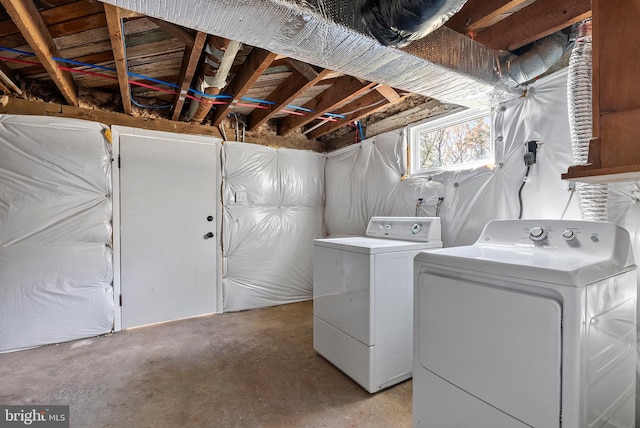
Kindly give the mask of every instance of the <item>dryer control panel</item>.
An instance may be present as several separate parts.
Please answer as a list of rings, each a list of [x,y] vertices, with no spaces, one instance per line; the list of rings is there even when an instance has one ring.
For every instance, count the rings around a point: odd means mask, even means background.
[[[577,255],[582,253],[585,257],[614,258],[625,258],[629,250],[630,244],[630,238],[626,230],[612,223],[571,220],[525,220],[496,220],[489,222],[474,245],[481,246],[509,246],[516,248],[534,248],[548,252]]]
[[[366,236],[370,237],[410,241],[428,242],[441,240],[441,227],[440,218],[436,217],[372,217],[369,222],[366,233]]]

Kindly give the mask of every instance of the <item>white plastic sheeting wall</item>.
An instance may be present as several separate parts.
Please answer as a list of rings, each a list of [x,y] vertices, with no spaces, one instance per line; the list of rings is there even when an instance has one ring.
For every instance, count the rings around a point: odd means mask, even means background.
[[[313,238],[323,237],[324,175],[325,156],[314,152],[273,148],[244,143],[226,142],[222,148],[223,163],[223,294],[225,311],[234,311],[301,301],[310,299],[312,295],[312,266]]]
[[[112,253],[109,246],[111,238],[111,158],[109,145],[103,136],[104,126],[92,122],[70,119],[5,115],[0,118],[0,351],[8,351],[102,334],[111,331],[114,318]]]
[[[609,184],[608,201],[608,216],[610,221],[623,226],[629,231],[631,239],[636,265],[640,266],[640,182],[629,182],[625,183],[617,183]],[[640,416],[640,307],[637,313],[637,333],[636,358],[636,425],[639,426]],[[640,267],[636,271],[638,279],[638,296],[640,296]]]
[[[569,200],[568,183],[561,181],[560,176],[572,162],[568,120],[566,86],[566,70],[540,80],[528,88],[527,96],[501,105],[496,109],[494,118],[495,164],[479,168],[437,172],[422,176],[414,176],[403,180],[406,148],[405,132],[401,130],[380,135],[351,146],[329,153],[326,168],[326,207],[325,218],[328,232],[332,235],[362,234],[370,217],[376,215],[415,215],[418,197],[424,199],[418,215],[434,216],[439,197],[444,199],[439,213],[442,219],[443,239],[446,246],[467,245],[475,241],[488,221],[503,218],[518,218],[518,191],[526,171],[524,163],[525,142],[532,140],[541,142],[537,163],[531,169],[530,176],[523,190],[523,218],[560,218]],[[565,215],[568,220],[580,218],[576,201],[572,199]]]

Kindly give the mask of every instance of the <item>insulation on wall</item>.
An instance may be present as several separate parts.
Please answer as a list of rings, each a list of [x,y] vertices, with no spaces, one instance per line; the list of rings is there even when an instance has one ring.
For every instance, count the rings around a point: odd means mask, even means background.
[[[630,234],[631,242],[634,255],[636,261],[636,265],[640,266],[640,182],[625,182],[621,183],[612,183],[608,185],[608,220],[626,228]],[[637,312],[637,321],[636,366],[636,421],[640,421],[640,307]],[[638,281],[638,296],[640,296],[640,268],[636,270]]]
[[[442,233],[445,246],[467,245],[475,242],[487,221],[504,218],[517,218],[519,210],[518,193],[526,171],[523,159],[526,141],[535,140],[541,143],[537,163],[533,166],[522,192],[523,204],[523,218],[560,218],[566,206],[565,219],[579,219],[579,212],[576,201],[570,199],[569,185],[559,178],[572,162],[568,123],[566,87],[566,70],[540,80],[528,88],[527,96],[500,105],[494,110],[493,135],[495,146],[495,163],[470,169],[444,170],[415,176],[402,180],[406,144],[403,131],[393,131],[328,154],[326,172],[327,178],[325,218],[328,232],[333,235],[350,234],[362,234],[370,217],[375,215],[414,216],[419,197],[424,200],[417,211],[418,215],[433,216],[438,212],[442,220]],[[442,197],[442,205],[437,206]]]
[[[313,238],[323,237],[324,177],[325,156],[321,154],[299,150],[279,149],[244,143],[226,142],[223,147],[223,294],[225,311],[235,311],[307,300],[312,297],[312,264]]]
[[[8,351],[93,336],[111,331],[114,317],[112,278],[111,225],[111,158],[109,145],[103,136],[104,126],[91,122],[71,119],[5,115],[0,117],[0,351]]]

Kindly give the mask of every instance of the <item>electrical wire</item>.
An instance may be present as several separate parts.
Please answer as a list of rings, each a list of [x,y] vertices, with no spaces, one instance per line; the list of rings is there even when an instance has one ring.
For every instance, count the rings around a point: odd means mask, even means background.
[[[415,217],[418,217],[419,210],[422,204],[424,199],[422,198],[418,198],[415,208]]]
[[[365,139],[365,137],[361,121],[359,119],[357,122],[358,129],[360,133],[361,141]]]
[[[442,207],[444,201],[444,197],[439,197],[438,200],[436,207],[436,211],[435,216],[438,217],[440,216],[441,207]]]
[[[571,201],[576,189],[575,185],[573,185],[573,187],[571,189],[570,195],[564,209],[560,218],[562,220],[566,214],[567,211],[570,205]]]
[[[528,164],[526,172],[521,185],[519,189],[518,195],[519,203],[519,214],[518,219],[522,219],[523,212],[523,208],[522,191],[526,183],[530,170],[531,166],[529,165]]]
[[[185,94],[175,91],[166,89],[153,85],[145,84],[131,79],[127,79],[128,84],[171,94],[178,95],[199,102],[205,102],[209,104],[229,104],[224,102],[204,100],[201,98],[214,99],[229,99],[234,98],[230,95],[222,94],[211,95],[193,88],[188,88]],[[83,67],[88,67],[110,72],[117,73],[117,69],[90,63],[53,56],[52,60],[60,63],[71,64]],[[180,85],[137,73],[128,70],[128,61],[125,54],[125,65],[128,77],[134,77],[170,87],[176,89],[181,89]],[[70,72],[94,76],[111,80],[118,80],[117,77],[107,75],[86,70],[75,69],[58,65],[59,69]],[[10,62],[39,66],[43,67],[42,63],[15,58],[0,56],[0,60]],[[319,118],[324,124],[326,121],[337,122],[336,118],[346,118],[346,115],[326,112],[324,116]],[[32,57],[37,56],[34,53],[18,49],[0,46],[0,51],[5,51],[27,56]],[[133,99],[133,94],[131,94],[131,100],[134,105],[143,108],[169,108],[173,106],[171,104],[157,106],[141,104]],[[271,101],[248,97],[242,97],[241,100],[249,101],[261,104],[275,105],[276,103]],[[235,103],[239,106],[250,107],[260,109],[269,109],[269,107],[258,105],[242,103]],[[287,105],[288,108],[308,112],[313,112],[313,110],[307,108],[294,105]],[[124,50],[126,54],[126,40],[124,29],[124,22],[121,17]],[[280,112],[299,116],[304,115],[300,113],[282,109]],[[190,92],[201,97],[200,98],[187,94]]]

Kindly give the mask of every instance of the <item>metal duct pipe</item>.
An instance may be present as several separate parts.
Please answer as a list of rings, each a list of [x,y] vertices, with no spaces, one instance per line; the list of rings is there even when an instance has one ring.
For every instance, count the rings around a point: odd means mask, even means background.
[[[227,83],[227,78],[236,56],[241,46],[240,42],[233,40],[231,40],[226,48],[220,62],[220,65],[213,79],[205,79],[203,83],[205,87],[204,93],[208,95],[218,95]],[[205,97],[202,97],[192,118],[190,118],[190,122],[195,123],[202,123],[212,108],[212,103],[208,101]]]
[[[515,55],[509,57],[503,61],[503,75],[512,82],[515,86],[531,80],[544,73],[559,60],[565,51],[568,45],[568,36],[560,31],[544,38],[527,52],[519,56]]]
[[[498,53],[444,26],[409,46],[407,51],[383,46],[369,34],[360,11],[363,0],[250,0],[216,1],[188,0],[174,1],[122,0],[100,0],[105,2],[203,32],[238,41],[321,67],[326,68],[365,80],[385,84],[398,89],[431,97],[446,103],[451,103],[473,108],[486,107],[521,96],[521,91],[507,84],[496,68]]]
[[[386,46],[399,47],[405,46],[414,40],[422,38],[440,27],[454,14],[460,10],[467,0],[365,0],[361,9],[362,15],[369,31],[380,43]]]
[[[570,59],[568,74],[568,100],[571,142],[575,164],[586,164],[588,160],[589,145],[592,135],[592,49],[591,20],[581,24]],[[608,188],[607,184],[598,184],[576,183],[576,187],[581,215],[584,220],[604,221],[608,220],[607,202]]]

